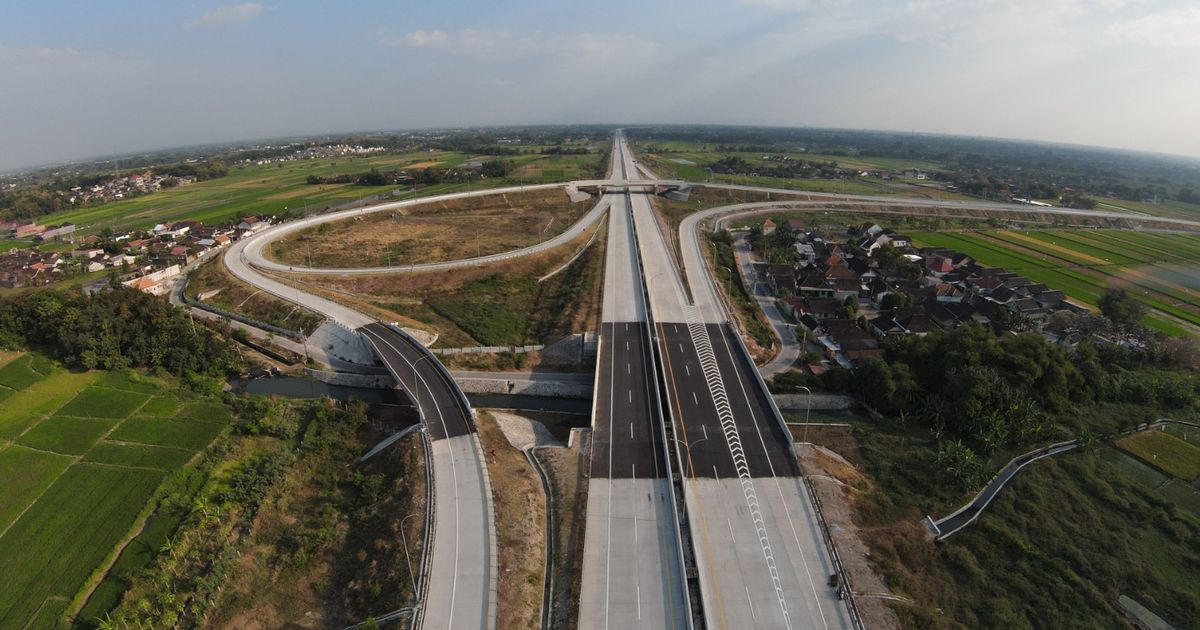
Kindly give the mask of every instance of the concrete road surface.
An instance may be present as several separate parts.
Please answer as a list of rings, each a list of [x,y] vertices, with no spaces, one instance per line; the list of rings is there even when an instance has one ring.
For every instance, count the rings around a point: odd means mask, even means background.
[[[681,242],[689,292],[685,290],[648,199],[634,195],[632,199],[638,242],[650,292],[650,309],[657,331],[657,342],[667,382],[668,402],[685,471],[684,489],[706,623],[709,628],[849,628],[849,614],[827,582],[831,564],[815,514],[798,473],[789,437],[753,364],[730,325],[704,262],[699,242]]]
[[[678,529],[662,438],[662,418],[655,389],[644,300],[626,194],[609,194],[610,210],[602,320],[596,369],[592,420],[593,432],[578,622],[581,629],[688,628],[688,605],[679,544]],[[610,174],[625,178],[619,145],[614,149]]]

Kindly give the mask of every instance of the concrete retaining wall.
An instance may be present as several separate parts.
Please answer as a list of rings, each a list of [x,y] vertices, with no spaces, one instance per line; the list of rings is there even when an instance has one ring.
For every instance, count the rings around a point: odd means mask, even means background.
[[[305,373],[313,379],[333,385],[380,389],[391,389],[397,386],[390,374],[374,375],[324,371],[305,368]]]
[[[808,404],[809,396],[801,394],[777,394],[772,396],[780,409],[793,410],[804,410],[808,408],[815,410],[849,410],[858,407],[858,402],[853,398],[848,396],[824,394],[815,394],[811,396],[811,408]]]
[[[464,378],[456,379],[463,391],[467,393],[480,394],[501,394],[539,396],[584,400],[590,400],[592,396],[592,384],[588,383],[557,381],[538,381],[507,379]]]

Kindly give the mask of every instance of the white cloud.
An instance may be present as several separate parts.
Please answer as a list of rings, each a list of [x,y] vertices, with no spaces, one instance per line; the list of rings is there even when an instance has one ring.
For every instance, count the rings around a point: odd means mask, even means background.
[[[219,26],[245,23],[259,15],[263,9],[262,3],[250,2],[236,5],[221,6],[209,12],[203,14],[197,18],[183,24],[184,29],[189,29],[201,27]]]
[[[419,30],[394,38],[390,38],[386,37],[381,40],[381,44],[387,46],[430,47],[444,47],[449,41],[449,36],[443,31],[437,30],[429,31]]]
[[[1189,47],[1200,46],[1200,8],[1195,7],[1187,9],[1181,9],[1150,14],[1130,21],[1113,25],[1109,30],[1118,40],[1140,45],[1155,47]]]
[[[435,49],[485,59],[536,57],[559,58],[570,56],[585,60],[607,60],[622,57],[652,54],[659,49],[656,43],[623,33],[593,33],[589,32],[554,34],[539,32],[523,33],[504,30],[463,29],[458,31],[418,30],[399,35],[382,37],[377,41],[381,46]]]

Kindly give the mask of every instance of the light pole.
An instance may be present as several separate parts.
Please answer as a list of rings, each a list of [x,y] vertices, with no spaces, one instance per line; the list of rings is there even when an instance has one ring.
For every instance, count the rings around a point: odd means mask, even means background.
[[[400,530],[406,558],[406,563],[409,570],[412,586],[413,604],[416,605],[418,595],[415,575],[412,569],[411,560],[407,546],[405,531],[405,524],[407,520],[415,516],[422,515],[422,512],[415,512],[403,517]]]
[[[797,385],[795,389],[802,389],[807,392],[806,405],[806,416],[803,436],[802,441],[807,443],[807,431],[808,429],[811,411],[811,398],[812,394],[809,387]]]
[[[689,473],[693,478],[695,477],[694,470],[694,465],[690,453],[690,449],[694,444],[698,444],[709,439],[708,437],[701,438],[693,443],[683,441],[676,437],[672,436],[672,438],[676,443],[684,446],[687,457],[689,469]]]
[[[721,266],[717,266],[720,268],[726,270],[728,274],[727,291],[728,295],[731,300],[732,296],[732,271],[729,267]]]

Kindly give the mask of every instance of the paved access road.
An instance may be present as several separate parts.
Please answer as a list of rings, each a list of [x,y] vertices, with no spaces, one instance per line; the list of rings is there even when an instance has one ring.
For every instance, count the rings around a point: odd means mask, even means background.
[[[662,438],[662,418],[656,394],[648,325],[626,194],[605,195],[610,205],[603,304],[593,403],[592,439],[581,590],[578,622],[580,628],[688,629],[688,606],[674,503]],[[615,145],[610,173],[625,178],[619,144]]]
[[[682,259],[689,283],[685,289],[659,222],[646,196],[633,195],[631,202],[659,353],[668,391],[668,403],[684,473],[684,492],[706,623],[708,628],[848,628],[850,616],[826,581],[833,568],[822,540],[818,519],[798,474],[790,439],[747,352],[731,328],[706,266],[695,267],[685,252]]]

